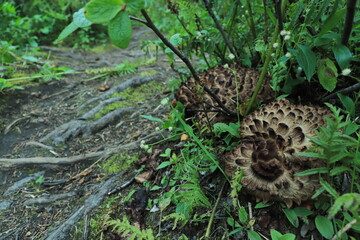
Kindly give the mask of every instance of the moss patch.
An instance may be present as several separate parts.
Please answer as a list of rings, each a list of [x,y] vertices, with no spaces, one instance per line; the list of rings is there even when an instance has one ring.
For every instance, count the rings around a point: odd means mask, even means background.
[[[162,84],[156,81],[152,81],[150,82],[142,85],[136,88],[129,88],[124,91],[120,93],[116,93],[110,97],[122,97],[125,99],[122,101],[120,101],[112,103],[105,107],[96,114],[95,113],[94,119],[98,119],[110,112],[117,109],[121,108],[134,106],[135,107],[137,102],[142,102],[148,99],[154,98],[154,94],[156,94],[162,91]]]
[[[132,162],[138,160],[138,154],[130,154],[126,152],[121,154],[115,155],[110,158],[105,162],[101,165],[103,172],[108,173],[117,173],[128,168]]]

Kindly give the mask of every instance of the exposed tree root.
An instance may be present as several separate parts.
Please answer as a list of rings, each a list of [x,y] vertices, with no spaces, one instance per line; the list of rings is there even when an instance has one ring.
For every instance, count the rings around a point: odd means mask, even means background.
[[[109,97],[115,93],[121,92],[130,87],[137,87],[148,82],[155,80],[161,77],[161,75],[157,74],[159,75],[143,76],[136,76],[125,81],[126,82],[121,83],[118,85],[113,87],[99,96],[91,99],[86,102],[80,106],[79,106],[78,110],[80,110],[84,108],[89,105],[99,101],[107,99]]]
[[[70,236],[69,236],[71,228],[77,224],[82,218],[92,210],[100,205],[109,191],[115,187],[119,178],[123,173],[122,171],[114,176],[107,180],[92,187],[93,194],[92,194],[85,200],[84,205],[79,208],[72,214],[70,218],[69,218],[58,227],[49,233],[45,239],[48,240],[57,240],[70,239]]]
[[[163,139],[167,137],[168,133],[164,130],[162,131],[154,132],[148,135],[133,142],[127,144],[121,145],[115,148],[110,148],[106,150],[93,153],[90,153],[68,157],[62,157],[58,158],[54,157],[44,157],[22,158],[13,159],[5,158],[0,158],[0,167],[3,168],[17,167],[25,165],[32,165],[30,166],[36,165],[55,164],[53,165],[62,164],[70,164],[81,161],[88,160],[98,159],[101,157],[109,157],[110,155],[120,153],[126,151],[133,150],[139,148],[140,142],[143,140],[148,143],[155,142]]]
[[[107,114],[101,118],[93,122],[88,122],[84,120],[73,120],[69,122],[64,124],[48,134],[44,137],[39,140],[42,142],[50,140],[56,144],[60,144],[65,142],[70,139],[82,135],[89,135],[95,133],[99,131],[108,125],[113,123],[117,121],[124,115],[132,112],[134,108],[126,107],[128,108],[123,108],[115,110]]]

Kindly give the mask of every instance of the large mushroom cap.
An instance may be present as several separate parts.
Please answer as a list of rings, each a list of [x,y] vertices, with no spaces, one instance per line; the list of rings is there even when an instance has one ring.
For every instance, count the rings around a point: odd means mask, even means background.
[[[325,117],[331,113],[327,108],[311,106],[297,105],[290,103],[287,99],[282,99],[271,103],[252,113],[241,122],[241,130],[242,142],[231,151],[225,154],[225,171],[230,177],[240,168],[243,172],[243,177],[241,183],[248,192],[255,195],[260,200],[267,201],[272,199],[283,201],[289,206],[294,202],[298,203],[311,197],[319,185],[317,176],[312,176],[296,177],[293,175],[308,169],[325,165],[325,161],[321,159],[296,156],[296,153],[303,152],[311,147],[311,141],[305,136],[316,137],[314,131],[320,126],[325,125]]]
[[[201,84],[206,85],[213,93],[217,95],[224,105],[231,110],[236,111],[237,106],[250,98],[254,90],[260,74],[259,71],[237,65],[230,65],[230,67],[226,67],[220,65],[202,72],[198,75],[201,81]],[[200,121],[206,118],[210,119],[211,123],[223,121],[225,117],[223,113],[219,112],[220,108],[216,105],[219,105],[196,83],[194,78],[192,77],[183,83],[175,94],[176,100],[182,102],[186,109],[192,112]],[[274,93],[269,85],[270,76],[266,76],[265,80],[258,94],[258,99],[263,102],[268,102],[274,98]],[[205,116],[204,109],[207,113],[207,117]],[[235,122],[238,119],[234,119]]]

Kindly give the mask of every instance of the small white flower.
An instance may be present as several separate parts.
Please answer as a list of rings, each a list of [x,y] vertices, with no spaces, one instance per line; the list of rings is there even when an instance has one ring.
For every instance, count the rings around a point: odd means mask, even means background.
[[[246,17],[244,16],[246,15],[241,15],[242,18]]]
[[[285,35],[289,35],[290,37],[291,34],[290,30],[289,32],[288,30]]]
[[[274,57],[275,55],[275,53],[273,53],[272,52],[271,57]]]
[[[342,70],[342,75],[347,76],[351,73],[351,69],[347,68],[346,68]]]
[[[290,58],[292,56],[290,52],[288,52],[284,55],[288,58]]]
[[[171,131],[173,130],[173,127],[169,127],[168,130]]]
[[[144,145],[144,149],[146,150],[150,148],[150,146],[148,145]]]
[[[222,67],[227,68],[229,68],[229,66],[230,65],[226,64]]]
[[[235,57],[231,52],[228,56],[230,60],[231,58],[231,60],[235,58]]]
[[[286,41],[290,39],[290,35],[285,35],[284,40]]]
[[[246,15],[249,11],[247,10],[245,11]]]
[[[278,43],[274,43],[273,46],[275,48],[276,48],[280,45]]]
[[[140,148],[143,149],[145,148],[145,145],[141,144],[140,143]]]
[[[140,144],[143,145],[145,144],[145,140],[141,140]]]
[[[303,67],[298,67],[297,70],[298,73],[301,73],[303,69],[301,68]]]
[[[282,30],[280,33],[281,36],[287,35],[287,31],[286,30]]]
[[[160,129],[161,128],[157,127],[156,126],[155,131],[160,131]]]
[[[152,148],[149,148],[147,151],[147,153],[152,153]]]
[[[212,40],[209,38],[206,40],[209,42]]]

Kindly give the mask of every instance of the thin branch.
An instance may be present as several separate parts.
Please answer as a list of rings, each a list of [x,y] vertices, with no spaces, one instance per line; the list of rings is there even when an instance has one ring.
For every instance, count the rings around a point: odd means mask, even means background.
[[[225,43],[229,49],[231,53],[235,56],[236,61],[239,62],[239,58],[237,52],[236,52],[234,47],[230,41],[229,40],[224,30],[221,26],[221,25],[215,15],[208,1],[207,0],[203,0],[204,3],[207,10],[209,14],[212,18],[215,23],[216,26],[220,32],[225,42]]]
[[[246,3],[247,1],[248,12],[249,10],[250,22],[250,29],[252,33],[254,39],[256,39],[257,36],[256,35],[255,25],[251,6],[251,1],[247,0]]]
[[[347,46],[348,42],[352,29],[354,19],[356,4],[356,0],[348,0],[347,3],[347,7],[346,18],[344,26],[344,30],[341,43],[346,46]]]
[[[348,93],[353,92],[360,89],[360,82],[356,84],[346,88],[340,90],[325,97],[320,100],[323,101],[328,101],[328,100],[337,96],[337,94],[341,93],[345,94]]]
[[[173,46],[157,28],[152,21],[146,11],[146,10],[142,9],[141,12],[145,19],[146,19],[146,23],[145,25],[149,27],[162,41],[162,42],[174,52],[186,65],[189,69],[194,78],[200,86],[202,86],[205,92],[209,94],[219,105],[224,111],[227,115],[234,116],[236,116],[236,113],[227,108],[221,101],[216,94],[215,94],[206,86],[202,84],[201,83],[200,79],[197,74],[195,70],[190,62],[177,48]]]

